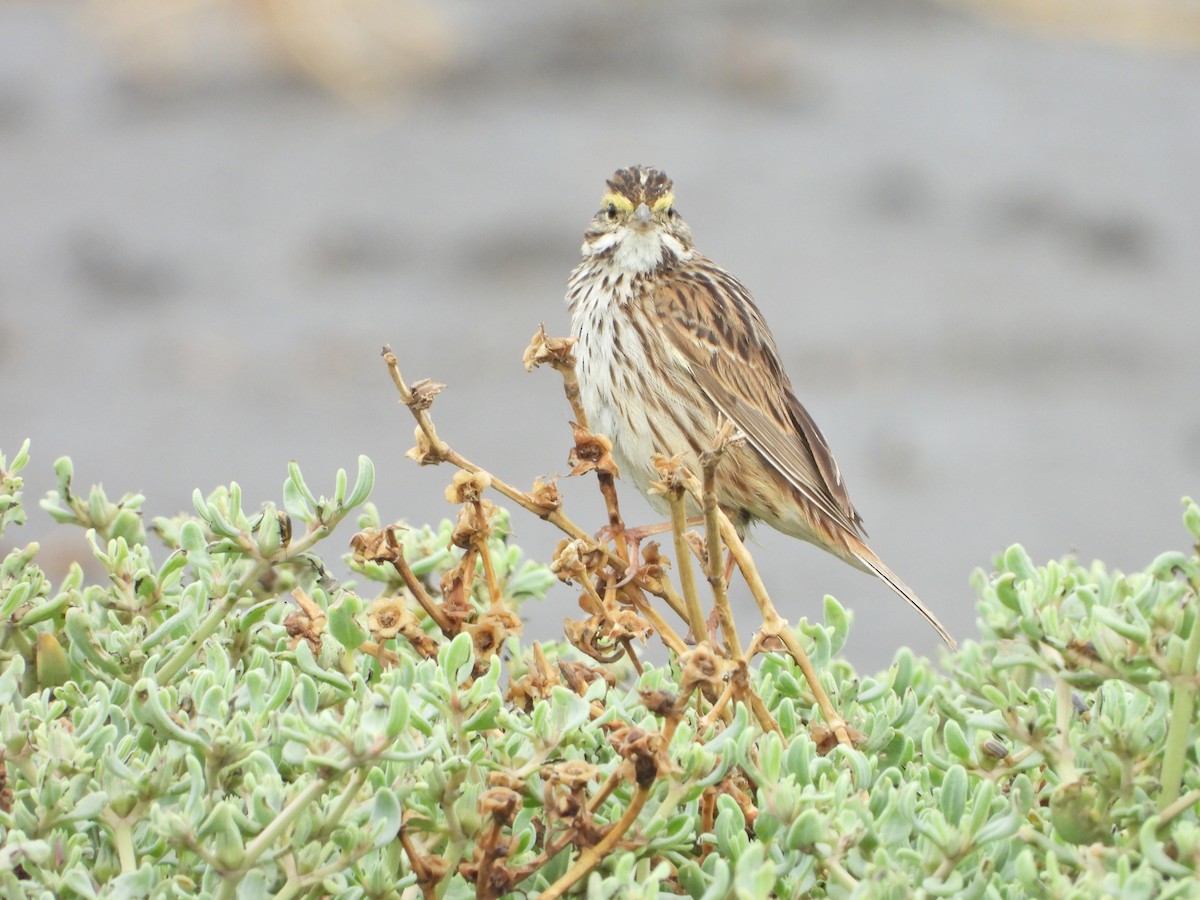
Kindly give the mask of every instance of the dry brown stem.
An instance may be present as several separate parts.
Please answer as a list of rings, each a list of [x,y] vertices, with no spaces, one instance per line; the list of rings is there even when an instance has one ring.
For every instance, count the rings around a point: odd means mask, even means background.
[[[323,634],[327,626],[327,616],[324,610],[308,596],[302,588],[297,587],[290,593],[301,610],[286,617],[284,621],[285,629],[292,639],[290,645],[294,648],[302,640],[306,641],[314,654],[319,653]]]
[[[452,449],[438,436],[428,413],[428,403],[419,392],[414,393],[417,386],[428,382],[418,382],[411,390],[403,379],[396,356],[389,347],[384,347],[382,354],[402,402],[409,408],[418,424],[418,449],[409,452],[419,464],[428,465],[445,461],[470,473],[483,473],[483,469]],[[491,487],[532,513],[550,522],[572,538],[580,539],[595,545],[606,557],[608,563],[622,573],[627,567],[626,561],[608,551],[558,509],[547,511],[546,506],[536,498],[492,475]]]
[[[671,609],[686,625],[689,621],[689,615],[683,600],[668,577],[649,577],[644,579],[643,584],[645,591],[664,600]]]
[[[748,659],[742,648],[729,600],[723,565],[722,538],[719,519],[728,521],[727,516],[719,507],[716,499],[715,472],[728,441],[730,427],[727,422],[717,435],[712,448],[700,455],[704,477],[701,494],[706,526],[706,548],[708,579],[713,589],[715,610],[732,659],[736,664],[735,676],[731,683],[735,688],[736,696],[747,700],[753,714],[763,729],[779,732],[779,727],[759,695],[753,689],[748,676]]]
[[[411,594],[415,597],[422,608],[438,626],[441,631],[449,636],[449,622],[442,612],[439,605],[432,600],[421,581],[413,571],[401,553],[392,563],[394,567],[401,576]]]
[[[684,486],[679,476],[682,465],[679,456],[669,459],[658,455],[653,462],[663,478],[661,489],[667,498],[670,508],[673,542],[686,614],[685,618],[697,643],[707,638],[707,625],[700,602],[686,537],[687,519],[684,498]]]
[[[572,867],[561,878],[540,894],[540,898],[559,898],[582,879],[613,850],[636,822],[657,779],[670,764],[664,753],[680,720],[677,705],[667,716],[662,733],[646,733],[630,728],[625,736],[615,740],[618,752],[626,759],[604,786],[597,796],[606,796],[622,780],[631,778],[636,784],[635,792],[628,806],[618,821],[610,827],[599,842],[582,850]],[[600,808],[597,803],[588,805],[593,810]]]
[[[403,849],[409,860],[410,868],[416,877],[423,896],[429,900],[437,896],[437,885],[445,875],[448,867],[444,858],[423,854],[407,828],[410,816],[404,815],[398,835]]]
[[[507,857],[508,844],[502,840],[503,830],[510,827],[523,802],[522,794],[517,790],[522,782],[507,772],[493,772],[488,778],[492,786],[481,795],[479,802],[479,812],[487,818],[487,823],[477,844],[472,862],[460,864],[458,871],[475,884],[476,896],[482,900],[491,900],[510,891],[516,882],[515,873],[503,862]]]
[[[825,722],[830,743],[851,744],[850,730],[834,709],[799,639],[777,612],[736,529],[717,499],[717,469],[734,430],[725,422],[709,451],[701,455],[700,479],[677,459],[655,458],[662,480],[653,489],[666,497],[681,591],[677,591],[656,543],[647,546],[641,558],[631,558],[614,482],[618,472],[608,437],[591,432],[581,403],[571,339],[552,338],[540,327],[524,356],[527,369],[546,364],[558,371],[574,415],[571,474],[595,473],[607,509],[609,546],[594,539],[562,513],[562,501],[554,482],[538,480],[530,493],[518,490],[460,455],[438,436],[428,409],[443,386],[426,381],[407,385],[389,348],[383,355],[398,393],[417,423],[417,447],[409,454],[420,464],[449,463],[459,469],[446,496],[462,506],[452,542],[466,551],[457,565],[443,576],[443,602],[436,603],[408,565],[394,533],[388,529],[377,538],[413,596],[446,636],[470,629],[479,654],[492,653],[521,625],[507,605],[489,551],[491,503],[481,496],[489,487],[560,529],[569,538],[560,544],[551,569],[563,580],[579,584],[585,618],[564,623],[569,641],[602,665],[560,662],[556,673],[536,643],[529,672],[510,687],[509,702],[526,706],[546,697],[558,683],[583,693],[592,677],[611,677],[603,667],[627,656],[640,674],[641,668],[632,643],[656,631],[681,665],[680,695],[652,690],[642,695],[646,708],[665,719],[661,733],[612,723],[610,740],[624,760],[589,797],[586,790],[596,771],[562,772],[546,779],[546,820],[538,825],[540,850],[537,858],[517,866],[507,865],[503,836],[520,804],[520,784],[494,785],[481,812],[491,816],[473,859],[458,866],[482,897],[499,896],[570,846],[579,852],[568,872],[541,895],[558,898],[582,881],[631,832],[655,784],[674,770],[666,750],[682,713],[695,700],[701,732],[733,717],[733,701],[742,700],[763,730],[781,730],[751,682],[750,658],[777,638],[802,671]],[[764,622],[747,652],[738,636],[730,603],[724,558],[726,549],[744,575]],[[404,828],[400,839],[426,896],[443,880],[449,865],[438,857],[426,857]],[[689,551],[695,551],[713,591],[715,616],[725,647],[712,647]],[[593,819],[621,786],[633,786],[632,797],[617,821],[607,828]],[[695,646],[679,635],[652,604],[649,594],[664,598],[690,629]],[[704,538],[688,530],[688,496],[703,510]],[[474,596],[482,579],[491,604],[481,613]],[[705,795],[710,825],[716,794],[736,792],[724,786]],[[385,660],[379,634],[368,651]],[[593,703],[593,715],[603,714],[603,707]]]
[[[837,712],[820,682],[817,674],[806,652],[787,622],[778,613],[770,599],[752,558],[737,532],[735,527],[723,510],[716,508],[715,516],[720,535],[746,581],[764,620],[763,631],[776,636],[782,641],[802,672],[825,721],[837,738],[838,742],[846,746],[853,746],[853,742],[846,727],[846,723]],[[703,497],[704,487],[695,477],[686,471],[681,475],[690,493],[697,497]]]
[[[577,449],[579,431],[590,432],[587,417],[583,408],[576,371],[576,362],[572,349],[575,341],[570,338],[549,338],[542,323],[524,354],[523,360],[527,371],[544,364],[551,365],[562,377],[565,394],[574,414],[577,431]],[[615,484],[616,467],[614,463],[611,469],[601,468],[596,472],[608,515],[608,527],[616,546],[617,555],[636,566],[637,560],[630,560],[623,521],[620,514]]]
[[[689,651],[686,642],[679,636],[653,607],[639,598],[634,597],[632,601],[635,609],[650,622],[663,641],[678,657]]]
[[[452,630],[451,620],[428,594],[424,586],[411,570],[405,558],[402,545],[397,536],[398,526],[392,525],[381,529],[364,529],[351,539],[350,545],[356,561],[365,562],[387,563],[394,567],[410,592],[426,613],[446,636],[451,637],[457,632]]]
[[[473,505],[477,526],[476,547],[483,565],[485,579],[489,594],[490,601],[493,608],[503,604],[501,590],[497,577],[488,544],[491,528],[481,502],[476,500]]]
[[[731,612],[721,563],[723,542],[745,578],[764,620],[763,632],[778,636],[803,672],[821,714],[841,744],[852,744],[844,722],[835,710],[800,642],[773,606],[750,555],[725,512],[715,502],[715,468],[733,429],[727,421],[717,436],[713,450],[704,454],[704,484],[679,465],[677,481],[703,505],[706,523],[706,569],[716,600],[718,619],[733,659],[745,660]],[[543,327],[538,330],[524,356],[527,369],[549,363],[563,378],[564,390],[577,420],[575,454],[602,478],[617,473],[601,437],[589,433],[580,399],[571,339],[548,337]],[[446,461],[467,472],[480,473],[484,471],[451,448],[437,436],[427,409],[442,386],[423,380],[410,389],[403,379],[394,353],[386,346],[382,352],[395,386],[418,423],[418,447],[413,456],[423,465]],[[620,574],[636,563],[620,551],[612,555],[555,507],[549,508],[544,499],[527,494],[491,475],[489,486],[604,556],[604,562]],[[687,554],[681,551],[687,539],[673,507],[672,528],[681,580],[684,585]],[[697,629],[699,604],[690,602],[686,586],[683,597],[689,624],[697,640],[706,633]],[[750,701],[763,728],[773,727],[760,697]],[[604,492],[612,526],[620,517]],[[612,536],[624,538],[623,526]],[[615,505],[615,487],[611,498]]]
[[[744,652],[737,631],[729,600],[723,565],[723,556],[718,514],[723,515],[717,504],[715,482],[715,472],[723,453],[723,445],[719,436],[717,445],[701,455],[703,482],[701,495],[706,527],[707,577],[713,591],[715,608],[722,633],[727,644],[732,658],[741,662],[745,659]]]

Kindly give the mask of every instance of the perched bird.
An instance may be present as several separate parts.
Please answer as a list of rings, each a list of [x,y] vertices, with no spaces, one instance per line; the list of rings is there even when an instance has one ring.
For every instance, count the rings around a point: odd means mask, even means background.
[[[610,438],[620,471],[663,513],[666,501],[649,494],[649,486],[659,478],[651,460],[654,454],[684,454],[684,462],[698,474],[700,453],[711,447],[723,423],[731,423],[735,437],[716,473],[717,501],[742,532],[756,521],[816,545],[860,569],[874,573],[918,611],[950,647],[954,639],[921,600],[865,543],[865,533],[833,456],[820,430],[795,396],[772,335],[746,288],[725,270],[695,250],[691,231],[675,208],[672,180],[660,170],[636,166],[617,171],[608,182],[601,208],[585,232],[581,260],[570,275],[568,292],[582,401],[591,429]]]

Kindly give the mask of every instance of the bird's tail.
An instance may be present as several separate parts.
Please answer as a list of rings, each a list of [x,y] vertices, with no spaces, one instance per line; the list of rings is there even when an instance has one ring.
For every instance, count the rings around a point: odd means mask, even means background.
[[[910,588],[863,542],[856,540],[851,543],[850,551],[855,560],[886,583],[894,592],[905,600],[924,617],[950,649],[956,649],[956,641],[936,616]]]

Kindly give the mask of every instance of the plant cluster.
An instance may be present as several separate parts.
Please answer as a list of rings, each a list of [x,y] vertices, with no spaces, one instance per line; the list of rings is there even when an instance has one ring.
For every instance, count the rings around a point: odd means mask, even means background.
[[[293,463],[278,504],[248,508],[236,483],[195,498],[195,514],[143,523],[140,496],[76,491],[70,460],[57,462],[58,486],[42,504],[58,522],[82,526],[103,579],[90,584],[78,562],[53,586],[37,564],[37,544],[13,547],[0,564],[0,889],[4,897],[554,897],[585,890],[589,897],[1027,897],[1185,897],[1200,891],[1200,781],[1195,758],[1200,550],[1166,553],[1131,575],[1065,560],[1038,567],[1016,546],[975,577],[982,635],[945,659],[945,671],[902,648],[887,672],[860,676],[840,657],[851,616],[827,596],[823,624],[781,619],[735,531],[711,498],[728,434],[719,435],[698,474],[666,458],[658,462],[673,524],[664,545],[627,543],[607,440],[590,432],[578,406],[569,341],[536,335],[525,360],[560,370],[577,418],[572,474],[596,473],[609,513],[602,541],[569,520],[553,480],[522,491],[463,458],[436,434],[429,411],[440,385],[405,382],[390,351],[384,355],[396,386],[417,421],[416,461],[457,467],[446,494],[459,513],[436,529],[385,522],[369,499],[374,468],[362,457],[354,483],[339,470],[330,497],[316,495]],[[560,642],[527,645],[520,636],[524,603],[542,601],[556,580],[576,586],[580,610]],[[497,493],[565,532],[551,565],[529,562],[510,541],[509,514],[491,502]],[[728,610],[726,554],[752,588],[764,625],[743,642]],[[0,462],[0,531],[24,523],[21,473],[29,447]],[[349,516],[358,523],[345,558],[356,581],[337,581],[316,549]],[[705,511],[704,528],[690,532],[683,505],[689,493]],[[1185,525],[1200,548],[1200,508],[1185,500]],[[651,639],[666,649],[663,665],[641,649]]]

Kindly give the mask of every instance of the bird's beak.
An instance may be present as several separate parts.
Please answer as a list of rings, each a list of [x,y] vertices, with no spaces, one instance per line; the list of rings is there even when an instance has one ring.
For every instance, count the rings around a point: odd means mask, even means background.
[[[632,221],[635,226],[643,229],[649,227],[651,223],[652,215],[650,208],[644,203],[640,203],[633,212]]]

